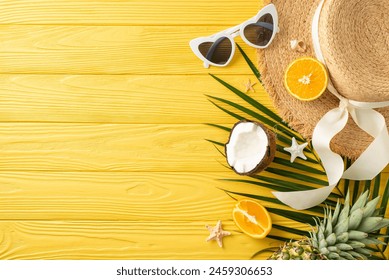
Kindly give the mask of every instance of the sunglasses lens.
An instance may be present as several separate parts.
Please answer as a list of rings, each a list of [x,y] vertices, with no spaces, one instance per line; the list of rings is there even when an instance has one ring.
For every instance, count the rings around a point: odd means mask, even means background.
[[[202,55],[209,61],[213,63],[219,65],[225,65],[231,56],[232,52],[232,42],[226,37],[222,37],[213,42],[205,42],[199,45],[199,50]]]
[[[255,23],[247,25],[244,30],[244,35],[247,39],[251,43],[260,47],[262,47],[267,46],[273,35],[274,31],[274,29],[273,18],[271,14],[265,14]]]

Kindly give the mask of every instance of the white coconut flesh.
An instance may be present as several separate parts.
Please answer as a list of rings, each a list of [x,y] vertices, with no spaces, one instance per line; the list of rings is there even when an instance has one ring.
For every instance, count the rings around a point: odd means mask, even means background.
[[[245,173],[250,172],[256,168],[257,166],[264,158],[268,149],[269,144],[269,140],[267,135],[262,127],[251,122],[243,122],[237,124],[232,131],[229,142],[226,146],[226,152],[228,164],[235,169],[236,172],[241,173]]]

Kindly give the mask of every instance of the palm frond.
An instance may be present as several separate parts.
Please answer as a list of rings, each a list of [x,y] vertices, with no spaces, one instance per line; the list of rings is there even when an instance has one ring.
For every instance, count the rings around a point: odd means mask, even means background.
[[[315,223],[315,219],[314,219],[316,216],[311,215],[304,212],[296,212],[294,211],[281,209],[268,207],[267,210],[272,213],[292,220],[298,222],[305,224],[308,224],[313,226],[317,225]]]
[[[349,179],[345,179],[344,182],[344,191],[343,193],[345,194],[349,192],[350,179],[349,181]],[[345,165],[347,170],[351,165],[351,161],[350,159],[346,159],[346,163]]]
[[[279,157],[275,157],[273,161],[273,162],[285,167],[285,166],[291,168],[295,169],[300,170],[314,174],[321,175],[325,175],[325,172],[319,169],[315,168],[311,166],[296,162],[292,163],[288,160]]]
[[[290,241],[290,238],[280,237],[282,236],[270,235],[270,234],[266,237],[268,238],[276,240],[283,242],[286,242]],[[258,255],[257,252],[254,256]]]
[[[219,143],[215,141],[207,139],[204,139],[207,141],[213,143],[216,150],[224,157],[226,157],[225,153],[219,148],[221,143]]]
[[[261,84],[263,84],[261,79],[261,75],[258,69],[257,68],[247,55],[239,45],[240,44],[236,44],[238,49],[242,55],[248,65],[249,66],[253,73]]]
[[[266,171],[274,174],[283,176],[295,179],[301,180],[307,182],[316,184],[320,186],[327,186],[328,184],[328,182],[311,176],[300,173],[294,173],[284,169],[270,167],[266,169]]]
[[[207,141],[217,146],[224,146],[224,143],[223,143],[216,141],[208,139],[204,139]]]
[[[263,179],[265,182],[251,180],[241,179],[219,179],[221,180],[230,182],[243,183],[250,184],[264,188],[266,188],[273,191],[283,192],[290,191],[294,191],[297,189],[304,190],[313,189],[313,187],[302,185],[293,186],[289,184],[282,184],[284,185],[278,184],[266,183],[266,179],[268,181],[277,182],[271,178],[264,177]]]
[[[231,128],[229,127],[227,127],[220,125],[208,123],[206,123],[206,125],[218,128],[225,131],[230,132],[231,130]]]
[[[237,119],[237,120],[241,120],[245,118],[244,117],[226,109],[220,106],[214,102],[210,100],[210,102],[216,106],[216,107],[233,117]]]
[[[381,213],[384,217],[388,204],[389,198],[389,178],[388,178],[382,198],[380,207],[381,209]],[[384,253],[387,250],[389,241],[389,226],[384,229],[384,230],[383,234],[387,236],[382,240],[387,244],[385,246],[384,244],[382,249]]]
[[[374,185],[372,193],[372,196],[373,198],[378,196],[379,194],[379,192],[381,184],[380,185],[381,181],[381,174],[378,174],[374,180]]]
[[[389,178],[386,184],[385,189],[383,194],[380,209],[381,207],[381,214],[384,215],[386,211],[388,205],[389,195]]]
[[[270,183],[274,185],[274,186],[278,186],[278,189],[274,189],[272,190],[281,191],[300,191],[311,190],[315,188],[315,187],[310,186],[302,182],[298,183],[285,179],[275,178],[273,176],[259,175],[254,175],[250,177],[259,180],[258,184],[262,181]]]
[[[283,149],[290,145],[292,136],[299,142],[305,142],[304,138],[297,132],[290,128],[288,124],[283,121],[281,117],[270,109],[253,98],[215,75],[210,74],[212,78],[238,97],[242,102],[233,102],[221,97],[206,95],[209,101],[222,111],[239,121],[246,118],[250,118],[263,123],[277,134],[277,153],[272,165],[260,174],[244,178],[224,179],[220,180],[233,183],[242,183],[271,190],[284,192],[308,190],[327,186],[328,182],[324,179],[325,173],[321,162],[310,143],[305,150],[307,161],[298,160],[293,163],[284,158],[291,155]],[[288,207],[273,197],[262,196],[252,193],[246,193],[224,190],[226,194],[235,199],[235,195],[255,199],[269,204],[268,211],[274,215],[278,215],[288,220],[307,225],[315,226],[317,217],[321,217],[325,214],[322,205],[327,205],[328,210],[335,208],[338,199],[344,199],[344,195],[349,192],[353,203],[358,198],[359,192],[368,190],[373,198],[381,194],[381,174],[375,178],[361,183],[357,181],[341,180],[336,187],[336,191],[319,206],[314,207],[306,211],[286,210]],[[279,224],[273,224],[273,228],[285,233],[294,234],[307,237],[309,232]],[[241,47],[237,44],[238,49],[252,72],[262,85],[260,72]],[[387,180],[380,207],[383,216],[389,204],[389,179]],[[224,156],[220,148],[224,146],[224,142],[206,139]],[[386,245],[379,245],[379,247],[369,249],[385,257],[383,252],[388,249]],[[379,233],[385,243],[389,243],[389,227]],[[206,123],[208,125],[229,133],[232,129],[223,125]],[[268,238],[285,242],[291,240],[282,236],[268,235]],[[351,160],[345,159],[346,168],[351,167]],[[252,257],[267,251],[273,248],[268,248],[260,251]],[[371,259],[382,259],[378,254]]]
[[[268,118],[267,118],[260,114],[243,106],[225,99],[212,96],[206,95],[208,98],[216,100],[220,102],[228,105],[248,115],[265,124],[270,128],[274,128],[279,126],[279,123],[276,122]],[[290,143],[290,139],[286,137],[281,134],[277,134],[278,139],[283,142],[288,144]],[[288,135],[293,138],[294,134],[292,134],[288,131],[284,129],[285,130],[281,130],[277,128],[277,131]]]
[[[309,236],[309,232],[307,231],[305,231],[294,228],[287,227],[279,225],[273,223],[272,227],[276,229],[277,229],[290,233],[300,236]]]
[[[212,77],[232,92],[234,93],[249,104],[267,116],[271,119],[276,122],[276,124],[281,126],[290,131],[295,137],[301,141],[305,140],[300,136],[300,135],[289,128],[278,115],[254,99],[238,89],[212,74],[210,74]]]
[[[353,181],[354,185],[353,187],[352,200],[351,199],[352,203],[353,204],[357,201],[359,193],[360,181]]]
[[[363,192],[367,191],[371,189],[371,186],[372,180],[367,180],[366,179],[364,188]]]
[[[242,196],[259,200],[270,202],[278,204],[282,204],[281,202],[274,198],[263,196],[261,196],[253,194],[245,193],[235,192],[223,189],[220,190],[222,190],[231,196],[231,194]]]

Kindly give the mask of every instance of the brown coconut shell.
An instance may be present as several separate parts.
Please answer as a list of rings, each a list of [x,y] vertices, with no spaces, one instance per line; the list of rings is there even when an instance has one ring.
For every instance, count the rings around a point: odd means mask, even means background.
[[[270,130],[262,124],[258,122],[244,119],[234,124],[234,125],[231,130],[228,141],[225,145],[225,149],[226,159],[227,157],[227,146],[230,142],[233,131],[236,127],[238,125],[241,123],[246,123],[248,122],[253,123],[258,126],[262,128],[266,135],[267,135],[268,143],[267,149],[265,155],[261,161],[257,164],[255,168],[248,172],[241,173],[235,170],[235,168],[230,165],[229,164],[227,159],[227,163],[233,170],[233,171],[239,175],[245,175],[247,176],[254,175],[261,172],[267,168],[274,159],[276,151],[276,136],[274,132]]]

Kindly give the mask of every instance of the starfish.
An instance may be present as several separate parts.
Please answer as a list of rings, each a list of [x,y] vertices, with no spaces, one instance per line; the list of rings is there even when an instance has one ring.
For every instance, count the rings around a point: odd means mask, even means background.
[[[258,83],[251,83],[251,81],[249,78],[247,83],[244,83],[244,84],[246,88],[246,92],[245,90],[246,94],[248,91],[252,91],[255,92],[255,89],[252,87]]]
[[[231,233],[223,230],[222,227],[222,222],[219,220],[216,225],[217,226],[213,227],[206,225],[206,227],[210,233],[209,237],[206,240],[207,242],[212,240],[216,240],[220,248],[221,247],[223,246],[222,241],[223,237],[230,235],[231,235]]]
[[[285,148],[283,149],[286,151],[290,153],[291,155],[290,163],[291,162],[293,163],[296,158],[299,157],[305,160],[307,159],[303,152],[304,148],[309,144],[307,143],[306,143],[299,145],[294,137],[292,139],[292,143],[291,147]]]

